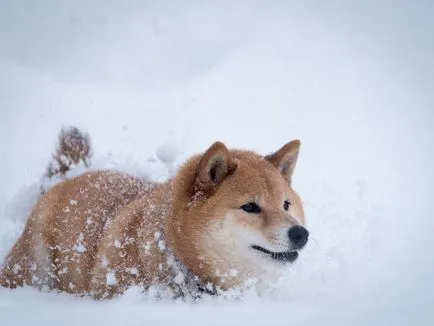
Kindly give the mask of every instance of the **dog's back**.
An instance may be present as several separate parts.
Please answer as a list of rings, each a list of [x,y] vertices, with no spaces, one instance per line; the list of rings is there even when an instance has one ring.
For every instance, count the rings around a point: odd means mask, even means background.
[[[107,171],[88,173],[61,183],[51,189],[42,197],[33,210],[23,233],[7,258],[0,279],[2,285],[10,287],[22,286],[23,284],[34,285],[47,284],[52,287],[69,292],[82,293],[88,291],[88,282],[95,255],[104,230],[111,222],[112,218],[125,206],[146,192],[151,186],[138,179],[121,173]]]
[[[87,172],[76,178],[68,179],[48,190],[42,189],[44,194],[32,210],[24,231],[7,257],[0,276],[0,284],[12,288],[25,285],[39,286],[44,285],[69,292],[80,293],[88,291],[89,276],[100,240],[104,230],[119,210],[146,192],[150,185],[136,178],[122,173],[107,171]],[[74,166],[82,162],[87,166],[91,155],[91,146],[89,136],[72,126],[61,129],[52,162],[47,166],[46,177],[50,178],[59,177],[65,179],[67,173]]]

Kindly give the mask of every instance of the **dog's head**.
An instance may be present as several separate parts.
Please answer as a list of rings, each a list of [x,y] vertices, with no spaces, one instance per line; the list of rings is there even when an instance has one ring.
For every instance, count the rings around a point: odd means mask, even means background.
[[[184,264],[204,281],[209,281],[225,289],[240,285],[252,278],[258,280],[269,279],[296,260],[301,249],[307,244],[309,234],[304,225],[304,212],[300,198],[291,186],[291,178],[297,161],[300,145],[298,139],[288,143],[275,153],[264,157],[249,151],[229,150],[220,142],[215,143],[202,155],[194,157],[182,167],[175,181],[174,219],[169,234],[175,254]]]

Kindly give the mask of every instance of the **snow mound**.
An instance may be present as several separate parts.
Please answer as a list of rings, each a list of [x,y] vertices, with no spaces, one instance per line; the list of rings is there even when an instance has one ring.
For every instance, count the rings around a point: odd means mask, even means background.
[[[167,143],[158,147],[156,151],[157,158],[162,162],[166,164],[172,164],[176,161],[179,151],[179,150],[176,144],[172,143]]]

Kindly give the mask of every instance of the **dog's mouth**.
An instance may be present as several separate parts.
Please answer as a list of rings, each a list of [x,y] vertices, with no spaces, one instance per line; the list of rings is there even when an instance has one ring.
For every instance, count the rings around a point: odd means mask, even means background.
[[[251,248],[255,250],[259,251],[270,256],[273,260],[275,260],[283,262],[289,262],[291,263],[295,261],[298,257],[298,252],[296,251],[277,252],[273,252],[269,250],[262,247],[256,245],[252,245]]]

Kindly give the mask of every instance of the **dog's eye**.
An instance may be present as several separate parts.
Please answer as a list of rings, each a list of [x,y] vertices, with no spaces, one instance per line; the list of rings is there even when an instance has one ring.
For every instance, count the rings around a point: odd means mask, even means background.
[[[287,211],[289,209],[290,203],[288,200],[285,200],[283,206],[284,210]]]
[[[243,210],[248,213],[259,213],[261,212],[261,208],[255,203],[254,202],[250,202],[250,203],[245,204],[240,207]]]

